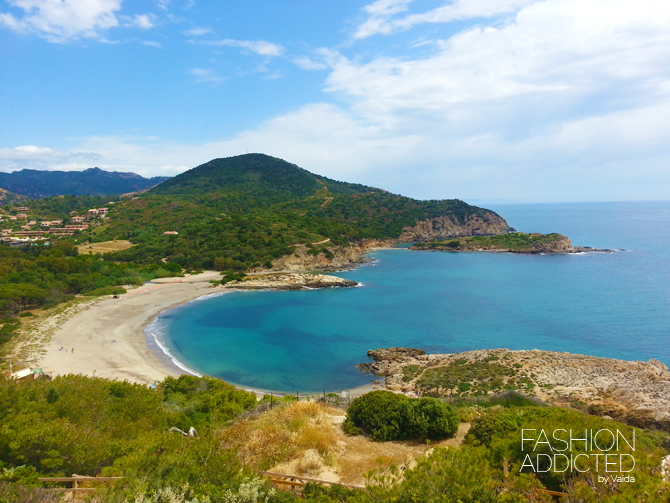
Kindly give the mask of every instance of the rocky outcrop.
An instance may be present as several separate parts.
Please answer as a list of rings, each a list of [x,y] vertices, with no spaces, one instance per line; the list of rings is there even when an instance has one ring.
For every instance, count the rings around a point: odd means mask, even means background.
[[[504,253],[533,254],[546,254],[569,253],[573,253],[584,250],[580,249],[576,249],[572,246],[569,238],[565,236],[561,236],[556,239],[549,241],[534,242],[529,246],[521,249],[509,247],[493,247],[485,246],[475,243],[463,241],[457,250],[447,246],[411,247],[418,250],[425,249],[456,251],[486,251]]]
[[[478,350],[455,354],[422,354],[420,350],[409,348],[391,348],[367,353],[376,361],[362,365],[364,369],[373,373],[386,376],[385,384],[388,389],[405,392],[420,391],[418,384],[425,369],[472,363],[487,363],[506,367],[523,376],[527,383],[533,385],[523,393],[531,393],[543,400],[560,405],[579,406],[591,412],[612,417],[640,427],[658,427],[670,432],[670,369],[660,361],[652,359],[647,362],[618,360],[560,352],[534,350],[528,351],[511,351],[507,349]],[[416,366],[410,376],[402,370],[409,365]]]
[[[516,232],[507,234],[482,237],[463,237],[434,242],[418,243],[411,247],[412,250],[427,251],[472,252],[487,252],[529,254],[559,254],[568,253],[601,252],[611,253],[616,250],[599,249],[588,247],[574,247],[568,237],[556,233],[550,234],[528,234]]]
[[[225,284],[223,288],[235,289],[258,290],[262,289],[293,290],[321,288],[342,287],[353,287],[359,284],[354,281],[333,276],[316,274],[271,273],[267,274],[249,276],[240,281],[233,281]]]
[[[309,246],[302,244],[295,245],[296,249],[294,253],[280,258],[273,261],[271,271],[289,271],[293,272],[316,271],[328,272],[349,269],[367,261],[365,254],[375,248],[387,248],[396,245],[398,240],[366,240],[361,243],[349,246],[328,246],[329,254],[322,252],[317,255],[308,254]],[[258,269],[251,272],[267,271],[267,269]]]
[[[448,216],[442,216],[418,221],[415,226],[405,227],[399,239],[400,242],[423,242],[444,239],[452,237],[457,237],[491,235],[505,234],[514,231],[502,217],[493,212],[486,212],[482,214],[473,214],[466,217],[463,222],[458,222],[455,218]]]

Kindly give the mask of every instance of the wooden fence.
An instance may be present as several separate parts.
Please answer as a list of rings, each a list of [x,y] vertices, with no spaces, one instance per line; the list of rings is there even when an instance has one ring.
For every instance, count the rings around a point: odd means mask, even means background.
[[[79,483],[84,482],[107,482],[121,479],[123,477],[102,477],[80,476],[74,475],[71,477],[60,477],[38,478],[38,482],[61,483],[71,483],[71,487],[67,488],[49,488],[48,490],[59,492],[87,493],[94,492],[98,489],[94,487],[84,487],[86,488],[79,487]]]

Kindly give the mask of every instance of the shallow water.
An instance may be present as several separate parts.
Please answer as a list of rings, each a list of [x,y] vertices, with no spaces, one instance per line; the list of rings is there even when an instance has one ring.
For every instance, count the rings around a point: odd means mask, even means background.
[[[431,352],[456,352],[479,348],[544,349],[631,360],[656,358],[670,365],[670,202],[592,203],[525,205],[501,205],[493,207],[514,227],[525,232],[558,232],[568,235],[575,245],[625,249],[629,251],[608,254],[550,255],[536,256],[484,253],[421,252],[404,249],[382,250],[371,254],[375,264],[337,274],[364,283],[360,288],[278,292],[235,292],[195,301],[163,313],[148,329],[180,364],[194,371],[209,374],[244,386],[280,391],[335,391],[369,383],[371,378],[361,374],[353,365],[367,360],[366,350],[394,346],[419,347]]]

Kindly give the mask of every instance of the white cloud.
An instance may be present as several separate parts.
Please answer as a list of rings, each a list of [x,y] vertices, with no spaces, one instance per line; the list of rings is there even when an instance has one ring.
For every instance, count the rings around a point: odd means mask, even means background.
[[[151,14],[139,14],[134,16],[129,26],[131,26],[143,29],[149,29],[154,27],[154,20],[155,16]]]
[[[454,0],[442,6],[420,14],[410,14],[403,17],[393,19],[394,15],[409,11],[408,5],[414,0],[380,0],[363,8],[370,16],[359,26],[354,34],[354,39],[362,39],[378,34],[390,34],[394,32],[406,30],[424,23],[444,23],[475,18],[488,18],[516,12],[523,7],[534,2],[536,0]]]
[[[199,36],[207,34],[212,33],[212,30],[210,28],[206,28],[198,27],[199,28],[195,28],[184,31],[184,35],[185,34],[189,36]]]
[[[142,44],[147,46],[159,48],[163,48],[163,45],[156,41],[152,41],[148,40],[147,41],[143,41],[141,42]]]
[[[83,162],[92,163],[100,159],[100,155],[93,152],[72,151],[31,145],[26,145],[13,148],[4,148],[0,149],[0,169],[3,171],[10,171],[24,169],[62,169],[58,166],[64,166],[79,162]],[[93,167],[89,163],[87,167]]]
[[[405,60],[394,58],[379,58],[363,64],[334,52],[327,53],[327,61],[333,69],[327,80],[327,89],[355,98],[358,112],[379,120],[392,120],[406,114],[413,116],[429,115],[462,120],[464,115],[471,117],[478,113],[470,105],[497,102],[509,113],[515,106],[526,107],[522,100],[547,100],[547,107],[597,96],[602,89],[619,85],[618,98],[626,101],[641,94],[633,91],[635,86],[644,85],[647,93],[661,92],[659,86],[669,77],[670,59],[670,5],[647,0],[632,5],[623,0],[546,0],[529,6],[519,12],[514,21],[498,28],[478,26],[439,42],[437,52],[423,59]]]
[[[62,43],[82,37],[89,38],[98,38],[100,31],[119,25],[115,14],[121,7],[122,0],[6,0],[14,7],[23,11],[23,15],[17,17],[10,13],[0,13],[0,24],[20,33],[35,33],[51,42]]]
[[[292,59],[291,61],[299,67],[305,70],[311,71],[318,70],[324,70],[328,68],[328,67],[325,63],[317,61],[305,56],[301,56]]]
[[[282,55],[285,49],[280,45],[262,40],[250,41],[252,40],[244,40],[222,39],[224,40],[210,41],[205,41],[191,40],[188,42],[203,45],[218,46],[237,47],[245,49],[255,54],[268,57],[276,57]]]
[[[198,68],[189,70],[189,74],[195,77],[196,81],[200,83],[207,83],[217,85],[222,83],[226,80],[218,75],[211,69],[207,69]]]

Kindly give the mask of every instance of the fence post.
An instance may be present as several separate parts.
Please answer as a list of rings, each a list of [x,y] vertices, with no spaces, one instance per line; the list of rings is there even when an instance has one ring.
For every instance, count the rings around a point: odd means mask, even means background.
[[[273,407],[273,392],[271,392],[271,402],[270,404],[272,410]]]

